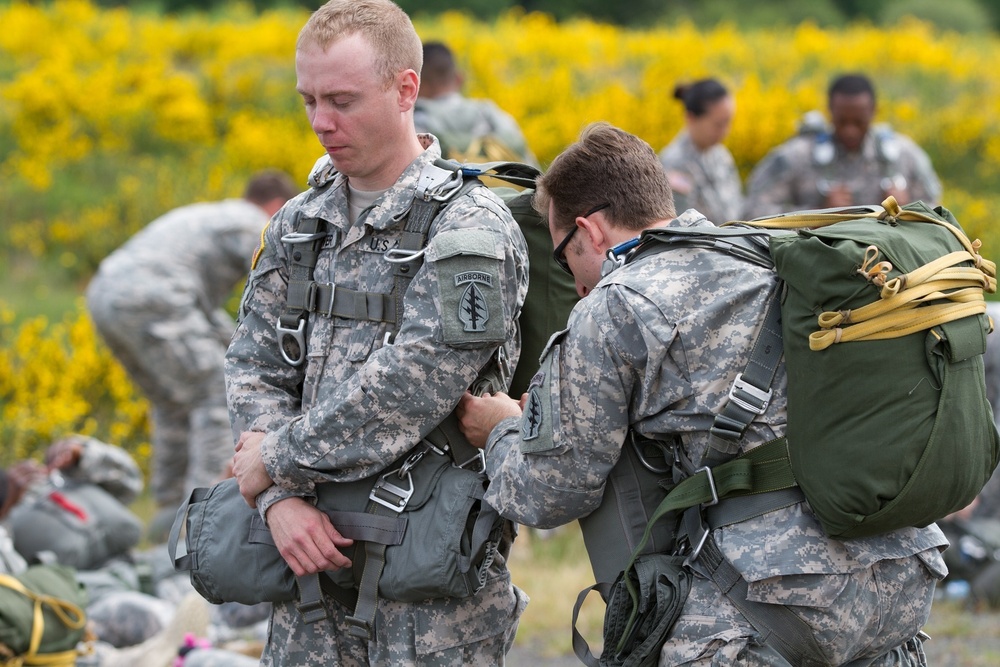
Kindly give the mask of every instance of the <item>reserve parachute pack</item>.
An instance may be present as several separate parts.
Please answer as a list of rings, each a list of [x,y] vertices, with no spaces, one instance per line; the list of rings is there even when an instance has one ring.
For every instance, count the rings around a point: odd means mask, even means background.
[[[999,463],[1000,443],[985,389],[983,353],[993,324],[987,316],[984,294],[996,292],[996,264],[980,255],[980,241],[970,241],[949,210],[916,202],[900,208],[891,196],[880,206],[807,211],[711,227],[649,229],[621,255],[611,250],[608,260],[622,264],[642,254],[692,246],[726,253],[776,270],[779,285],[744,370],[736,379],[712,429],[712,445],[700,469],[681,480],[652,512],[642,538],[615,585],[597,584],[610,593],[605,626],[605,650],[599,665],[655,664],[655,656],[631,654],[645,646],[660,597],[643,570],[651,557],[646,546],[659,520],[679,516],[683,566],[671,565],[668,575],[697,562],[776,650],[796,665],[822,658],[808,628],[786,607],[748,601],[745,582],[714,542],[711,531],[806,499],[828,536],[844,540],[878,535],[906,527],[924,527],[973,502]],[[769,405],[773,378],[783,356],[787,375],[788,424],[785,436],[737,455],[745,429]],[[574,628],[577,653],[589,665],[598,665]]]

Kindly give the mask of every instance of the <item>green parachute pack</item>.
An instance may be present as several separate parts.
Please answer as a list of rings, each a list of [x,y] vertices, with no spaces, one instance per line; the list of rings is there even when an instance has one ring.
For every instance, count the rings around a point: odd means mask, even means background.
[[[792,213],[718,228],[696,228],[680,242],[742,253],[749,252],[733,240],[767,233],[767,244],[757,261],[771,262],[781,282],[779,334],[762,346],[760,335],[746,370],[738,378],[712,430],[721,451],[734,451],[744,429],[769,400],[773,370],[783,349],[788,382],[788,422],[786,436],[721,465],[711,472],[715,495],[742,495],[799,486],[829,537],[848,539],[877,535],[908,526],[923,527],[972,503],[997,466],[1000,444],[985,388],[983,355],[991,328],[983,294],[996,292],[996,264],[984,258],[948,210],[917,202],[901,208],[892,197],[879,206]],[[683,507],[713,501],[707,473],[697,473],[680,484],[664,503],[691,502]],[[670,228],[643,234],[676,244],[677,231]],[[725,477],[738,468],[743,479],[733,483]],[[697,485],[702,491],[681,499]]]
[[[73,569],[58,565],[39,565],[30,566],[27,571],[19,575],[0,574],[0,665],[48,665],[52,667],[73,667],[77,655],[76,644],[86,637],[86,615],[84,610],[88,594],[75,577]]]

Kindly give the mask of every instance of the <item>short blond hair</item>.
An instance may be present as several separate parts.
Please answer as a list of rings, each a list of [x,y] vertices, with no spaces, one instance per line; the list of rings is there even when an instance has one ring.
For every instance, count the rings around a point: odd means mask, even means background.
[[[386,87],[390,86],[400,72],[411,69],[420,76],[423,58],[421,41],[408,15],[397,5],[389,0],[330,0],[313,13],[299,34],[296,49],[301,49],[304,44],[312,43],[325,50],[337,40],[359,33],[375,50],[376,72]]]

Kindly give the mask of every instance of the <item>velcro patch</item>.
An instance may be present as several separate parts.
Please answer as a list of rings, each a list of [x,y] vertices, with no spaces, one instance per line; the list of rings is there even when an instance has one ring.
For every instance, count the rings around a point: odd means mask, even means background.
[[[539,435],[542,423],[543,416],[542,403],[538,386],[534,386],[530,389],[528,398],[523,413],[521,428],[523,440],[527,441],[536,439]]]
[[[442,309],[444,342],[451,344],[483,342],[503,342],[507,337],[503,296],[500,277],[501,259],[496,256],[495,238],[491,232],[484,230],[456,230],[463,234],[445,233],[433,241],[426,256],[436,266]]]

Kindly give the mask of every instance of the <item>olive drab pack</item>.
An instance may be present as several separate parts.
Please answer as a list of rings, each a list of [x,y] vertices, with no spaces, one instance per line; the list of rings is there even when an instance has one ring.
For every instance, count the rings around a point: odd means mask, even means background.
[[[50,667],[72,667],[78,655],[77,644],[87,636],[85,607],[87,600],[87,590],[76,580],[73,569],[59,565],[34,565],[21,575],[0,574],[0,666],[25,667],[36,665],[46,665]]]
[[[769,307],[743,373],[738,375],[712,427],[712,445],[702,466],[677,483],[655,509],[623,575],[631,601],[631,618],[614,638],[618,656],[643,637],[637,630],[644,604],[640,564],[654,526],[666,516],[680,517],[680,555],[703,568],[774,648],[793,664],[820,664],[823,660],[808,628],[787,607],[748,601],[746,582],[721,553],[711,531],[806,499],[828,536],[844,540],[882,534],[905,527],[923,527],[972,503],[989,479],[1000,458],[1000,443],[985,389],[983,356],[991,326],[983,294],[996,292],[996,265],[980,255],[980,242],[970,241],[949,210],[917,202],[900,208],[891,196],[880,206],[800,212],[713,227],[647,229],[636,246],[610,260],[624,263],[641,254],[691,246],[720,251],[775,269],[780,287]],[[787,375],[788,422],[785,436],[746,451],[742,438],[747,425],[770,403],[772,380],[783,356]]]

